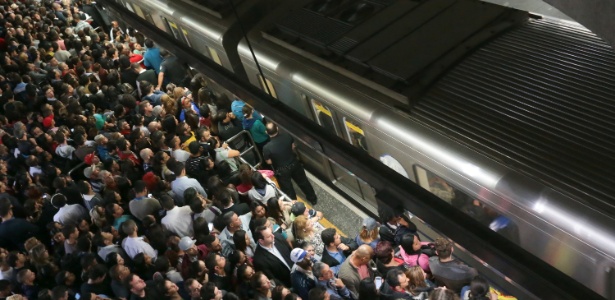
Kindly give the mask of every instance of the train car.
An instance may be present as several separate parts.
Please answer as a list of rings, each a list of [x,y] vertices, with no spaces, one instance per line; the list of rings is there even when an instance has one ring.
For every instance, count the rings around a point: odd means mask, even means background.
[[[196,50],[206,57],[240,77],[245,79],[245,73],[237,52],[237,44],[243,36],[242,27],[249,28],[274,7],[278,4],[279,0],[262,0],[252,1],[236,0],[232,1],[204,0],[157,0],[145,1],[123,0],[114,0],[138,16],[173,36],[181,43]],[[111,10],[112,17],[121,20],[122,14]]]
[[[611,148],[615,108],[611,100],[615,85],[615,56],[612,49],[590,32],[576,25],[532,17],[525,12],[471,0],[396,1],[384,0],[302,0],[285,2],[261,15],[262,20],[246,27],[253,52],[237,30],[225,40],[237,41],[234,50],[231,42],[208,46],[228,59],[227,68],[337,135],[521,246],[563,272],[609,299],[615,299],[613,268],[615,264],[613,201],[615,154]],[[205,39],[220,28],[209,19],[195,16],[190,1],[157,1],[117,0],[140,16],[216,62],[209,50],[192,45],[192,39]],[[359,199],[365,208],[375,210],[378,204],[371,187],[310,149],[301,149],[304,161],[349,194]]]
[[[250,81],[345,140],[361,149],[513,241],[563,272],[609,299],[614,299],[612,270],[615,265],[613,202],[613,179],[612,126],[615,122],[611,97],[615,82],[613,50],[589,31],[575,25],[529,17],[527,13],[476,1],[294,1],[271,14],[252,30],[249,38],[265,78],[258,71],[244,40],[238,47]],[[314,165],[344,189],[364,199],[367,207],[378,205],[368,186],[333,166],[314,161]]]

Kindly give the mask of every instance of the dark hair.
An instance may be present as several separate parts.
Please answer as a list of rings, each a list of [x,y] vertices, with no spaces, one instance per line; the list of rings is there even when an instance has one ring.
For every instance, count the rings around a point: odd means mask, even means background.
[[[416,252],[413,248],[414,241],[415,235],[418,239],[418,235],[411,233],[405,233],[407,234],[403,235],[400,241],[400,246],[406,253],[407,254],[411,255],[415,254],[419,254],[420,256],[420,249]]]
[[[200,295],[202,299],[211,299],[215,298],[215,293],[216,285],[212,282],[208,282],[202,287]]]
[[[469,297],[470,300],[489,300],[489,295],[490,287],[488,283],[483,277],[479,275],[473,278],[470,284],[470,288]]]
[[[325,246],[329,246],[330,244],[335,242],[336,229],[332,228],[326,228],[328,229],[324,229],[321,233],[321,238]]]
[[[386,282],[391,288],[396,287],[400,285],[399,276],[402,275],[406,276],[405,275],[401,270],[396,268],[397,269],[392,269],[387,273],[386,278]]]
[[[205,261],[204,261],[207,268],[212,274],[215,273],[215,268],[217,265],[217,257],[219,254],[212,252],[206,256]]]
[[[106,267],[102,264],[96,264],[89,269],[87,273],[87,277],[90,279],[97,279],[102,277],[105,276],[108,271]]]
[[[0,198],[0,216],[6,216],[11,210],[12,205],[9,199],[7,198]]]
[[[260,172],[253,172],[251,177],[251,181],[253,186],[258,189],[261,189],[266,188],[266,187],[268,183],[266,179],[264,177]]]
[[[392,252],[393,248],[390,242],[388,241],[382,241],[382,240],[377,243],[374,253],[375,253],[375,258],[377,258],[381,263],[386,264],[390,263],[393,258],[393,254]]]
[[[309,300],[323,300],[325,299],[325,295],[327,291],[327,288],[321,285],[317,285],[309,291],[308,295]]]
[[[367,299],[365,300],[379,299],[379,293],[374,282],[375,281],[370,278],[369,277],[362,280],[361,281],[358,288],[359,300],[360,300]]]
[[[235,232],[232,238],[234,243],[237,250],[246,251],[246,250],[249,245],[247,245],[245,238],[246,234],[247,234],[245,230],[240,229]]]

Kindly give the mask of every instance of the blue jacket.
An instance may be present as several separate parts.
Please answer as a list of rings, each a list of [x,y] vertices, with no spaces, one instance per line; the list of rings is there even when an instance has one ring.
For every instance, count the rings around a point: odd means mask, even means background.
[[[162,62],[162,59],[160,55],[160,51],[159,48],[149,48],[151,49],[147,49],[147,50],[143,56],[144,58],[144,65],[149,69],[153,69],[156,73],[157,75],[160,71],[160,66]]]
[[[315,281],[309,277],[303,272],[298,269],[291,273],[291,278],[292,288],[295,293],[303,299],[309,299],[308,294],[311,289],[316,285]]]

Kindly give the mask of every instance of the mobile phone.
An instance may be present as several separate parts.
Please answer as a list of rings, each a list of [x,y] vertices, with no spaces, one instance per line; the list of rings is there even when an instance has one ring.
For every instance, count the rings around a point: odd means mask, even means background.
[[[378,276],[376,276],[374,282],[376,286],[376,289],[380,289],[380,288],[382,284],[382,277]]]
[[[209,223],[208,226],[208,227],[210,231],[210,233],[213,229],[213,223]]]
[[[151,198],[152,196],[151,192],[150,194],[147,195],[148,198]]]

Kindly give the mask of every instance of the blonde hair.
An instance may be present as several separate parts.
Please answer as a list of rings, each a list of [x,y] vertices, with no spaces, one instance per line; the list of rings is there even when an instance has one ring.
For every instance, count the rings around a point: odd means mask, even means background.
[[[24,242],[24,249],[28,252],[29,252],[36,246],[43,243],[36,238],[35,237],[31,237]]]
[[[298,239],[305,239],[309,234],[307,230],[307,225],[308,219],[303,215],[301,215],[296,217],[293,223],[293,226],[295,230],[295,238]]]

